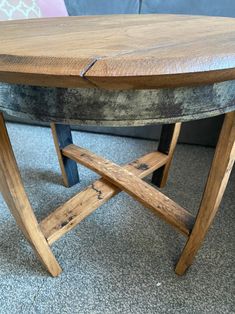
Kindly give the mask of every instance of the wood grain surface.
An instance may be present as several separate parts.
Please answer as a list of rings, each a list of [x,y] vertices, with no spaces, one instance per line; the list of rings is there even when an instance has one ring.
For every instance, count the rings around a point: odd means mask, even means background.
[[[142,89],[183,86],[195,84],[205,84],[235,79],[235,19],[230,18],[174,15],[114,15],[110,16],[74,17],[20,21],[8,21],[0,23],[0,81],[44,86],[67,87],[101,87],[107,89]]]
[[[113,184],[124,191],[137,200],[143,205],[151,210],[164,220],[173,226],[184,235],[189,236],[194,223],[194,217],[189,212],[153,187],[139,178],[131,172],[124,168],[85,149],[71,144],[62,150],[62,153],[69,158],[96,172]]]
[[[171,164],[173,159],[174,153],[177,143],[181,129],[181,123],[178,123],[174,124],[167,124],[162,126],[161,136],[160,139],[158,147],[158,151],[167,155],[168,157],[168,162],[162,167],[156,170],[153,174],[152,179],[152,183],[157,186],[161,188],[165,187],[168,177],[170,169]]]
[[[18,167],[15,158],[2,114],[0,112],[0,190],[7,205],[15,219],[19,227],[32,247],[34,251],[42,263],[52,276],[58,276],[62,270],[55,258],[43,234],[40,229],[36,218],[25,191]]]
[[[177,274],[182,275],[192,263],[194,258],[204,239],[209,229],[218,210],[228,182],[235,160],[235,112],[232,112],[225,115],[225,118],[218,142],[206,185],[196,220],[191,234],[185,246],[178,262],[175,270]]]
[[[85,218],[110,199],[120,192],[121,190],[103,178],[102,179],[97,180],[85,189],[77,194],[72,198],[58,208],[40,223],[40,228],[50,245],[72,229]],[[147,154],[130,163],[122,167],[138,177],[142,178],[150,174],[155,170],[163,166],[168,160],[168,156],[156,151]]]

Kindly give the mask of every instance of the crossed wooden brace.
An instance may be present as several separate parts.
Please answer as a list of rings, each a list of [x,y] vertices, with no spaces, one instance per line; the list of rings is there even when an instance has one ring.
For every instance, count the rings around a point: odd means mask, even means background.
[[[0,189],[7,204],[21,229],[44,265],[53,276],[60,275],[61,269],[49,246],[74,227],[86,217],[111,198],[121,191],[126,192],[146,207],[152,210],[161,218],[173,226],[188,238],[187,242],[176,268],[176,274],[182,274],[190,266],[197,251],[200,246],[220,204],[235,158],[235,112],[226,115],[209,176],[198,214],[196,219],[186,210],[153,187],[141,179],[153,172],[152,182],[161,188],[165,185],[173,155],[181,127],[180,123],[162,126],[163,128],[158,151],[152,152],[122,167],[87,150],[73,144],[71,132],[69,125],[51,124],[55,144],[65,185],[70,187],[79,181],[77,169],[77,162],[100,174],[102,178],[98,180],[81,192],[77,194],[39,223],[37,221],[23,187],[19,172],[4,122],[3,116],[0,115]]]

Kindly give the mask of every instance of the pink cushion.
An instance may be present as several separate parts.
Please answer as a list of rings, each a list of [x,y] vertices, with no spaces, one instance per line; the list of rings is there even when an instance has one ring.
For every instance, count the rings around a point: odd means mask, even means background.
[[[68,16],[68,13],[63,0],[37,0],[37,2],[41,10],[42,16],[43,17],[55,17],[64,16]]]
[[[68,16],[68,14],[63,0],[0,0],[0,20],[6,20],[23,19],[32,18],[47,17],[51,17]]]

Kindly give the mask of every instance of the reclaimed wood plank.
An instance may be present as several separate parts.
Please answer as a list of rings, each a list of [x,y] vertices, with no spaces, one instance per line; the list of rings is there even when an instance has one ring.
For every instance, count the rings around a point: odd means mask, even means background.
[[[136,199],[146,207],[152,210],[161,218],[172,225],[182,233],[187,236],[189,235],[193,226],[194,220],[193,216],[189,212],[157,190],[127,170],[85,149],[72,144],[62,150],[63,154],[68,157],[96,172],[109,181]]]
[[[47,217],[40,223],[40,227],[49,244],[51,244],[73,228],[86,217],[96,210],[99,207],[120,192],[121,190],[106,180],[101,178],[88,187],[83,191],[80,192],[57,209]],[[165,164],[167,161],[167,156],[159,152],[151,152],[124,166],[125,169],[142,178],[148,175],[158,168]]]
[[[44,86],[67,87],[92,87],[96,86],[107,89],[141,89],[183,86],[195,84],[207,84],[222,81],[235,79],[235,21],[231,18],[217,17],[147,14],[149,15],[127,15],[68,17],[51,19],[7,21],[1,22],[0,45],[0,81]]]
[[[181,123],[175,123],[177,124],[173,124],[163,125],[162,128],[160,140],[158,148],[158,152],[159,151],[169,156],[167,164],[160,168],[156,170],[153,174],[152,179],[152,183],[161,188],[165,186],[167,181],[170,168],[177,143],[181,128]]]
[[[0,186],[0,190],[8,206],[18,225],[41,262],[52,276],[58,276],[62,271],[51,250],[42,232],[40,231],[39,226],[29,201],[25,191],[19,171],[10,142],[2,114],[0,112]]]
[[[207,232],[211,225],[217,212],[227,185],[235,160],[235,112],[226,114],[217,146],[205,189],[192,232],[185,246],[174,271],[179,275],[183,275],[189,266],[192,264],[193,260],[205,237]]]

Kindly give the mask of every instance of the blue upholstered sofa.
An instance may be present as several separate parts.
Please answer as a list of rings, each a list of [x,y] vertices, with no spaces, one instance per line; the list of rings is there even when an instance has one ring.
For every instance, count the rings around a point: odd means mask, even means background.
[[[83,15],[106,14],[140,14],[157,13],[161,14],[165,13],[180,14],[210,15],[217,16],[222,16],[235,17],[235,0],[65,0],[65,2],[69,15]],[[180,140],[187,143],[192,143],[208,145],[213,145],[217,138],[221,123],[221,117],[217,117],[212,119],[208,119],[203,121],[197,121],[184,124]],[[79,129],[100,132],[141,137],[146,138],[152,138],[157,139],[160,131],[160,126],[147,126],[149,127],[127,128],[109,128],[79,127]]]
[[[181,14],[207,15],[235,17],[235,0],[65,0],[65,2],[69,15],[83,15],[106,14],[129,14],[148,13]]]

